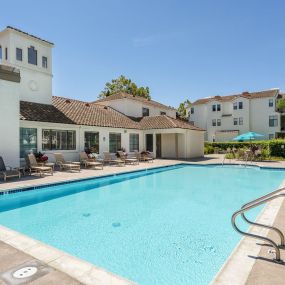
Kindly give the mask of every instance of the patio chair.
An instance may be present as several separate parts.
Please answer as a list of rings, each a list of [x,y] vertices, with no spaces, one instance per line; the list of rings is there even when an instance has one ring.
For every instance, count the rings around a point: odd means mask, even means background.
[[[124,161],[121,159],[113,159],[111,153],[109,152],[103,152],[104,158],[103,160],[105,165],[105,163],[111,164],[124,165],[125,165],[125,161]]]
[[[103,161],[96,161],[96,159],[94,158],[89,158],[85,151],[81,152],[80,153],[80,161],[85,167],[86,168],[90,166],[91,167],[92,167],[96,168],[96,166],[100,166],[102,170],[103,168]]]
[[[54,153],[55,161],[56,165],[58,165],[61,171],[62,170],[78,170],[76,171],[80,172],[80,162],[76,162],[68,161],[65,160],[63,154],[61,153]]]
[[[136,157],[132,158],[128,158],[126,154],[125,155],[123,151],[119,151],[117,152],[119,155],[120,159],[124,161],[125,163],[134,164],[139,164],[139,160]]]
[[[19,169],[13,168],[9,166],[6,166],[2,157],[0,155],[0,175],[3,176],[4,181],[6,182],[6,179],[12,177],[18,177],[20,180],[21,176],[21,173]],[[7,169],[8,168],[10,169]]]
[[[153,162],[154,161],[153,154],[149,152],[142,152],[140,155],[140,160],[142,161],[151,162],[149,161]]]
[[[32,152],[31,154],[27,154],[26,158],[26,162],[29,173],[31,175],[32,172],[35,172],[40,174],[40,176],[43,176],[45,172],[46,173],[51,173],[49,174],[53,175],[53,167],[51,166],[45,166],[44,163],[38,163],[36,159],[34,154]]]

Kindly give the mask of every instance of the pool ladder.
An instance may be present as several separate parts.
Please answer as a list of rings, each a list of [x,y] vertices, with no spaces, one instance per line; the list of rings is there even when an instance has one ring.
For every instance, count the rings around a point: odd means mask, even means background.
[[[231,220],[233,228],[241,235],[250,237],[256,239],[262,240],[270,244],[274,248],[275,252],[275,257],[274,261],[279,262],[277,263],[282,263],[282,260],[280,258],[280,248],[284,247],[285,243],[285,239],[283,233],[276,227],[271,226],[250,221],[245,215],[245,211],[246,212],[256,207],[266,203],[275,199],[285,197],[285,193],[280,193],[285,190],[285,187],[276,190],[258,198],[242,206],[241,209],[233,213]],[[271,230],[275,232],[279,235],[280,239],[280,246],[270,238],[255,234],[243,231],[236,225],[236,218],[240,215],[245,222],[251,225]]]

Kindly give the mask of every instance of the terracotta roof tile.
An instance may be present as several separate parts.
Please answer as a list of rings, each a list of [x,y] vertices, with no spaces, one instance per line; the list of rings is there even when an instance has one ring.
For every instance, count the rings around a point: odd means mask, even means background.
[[[88,103],[76,100],[54,96],[52,101],[53,105],[42,104],[22,101],[20,103],[20,120],[36,121],[66,124],[84,125],[106,127],[133,129],[139,129],[143,130],[150,129],[165,129],[178,128],[201,131],[201,129],[185,121],[179,119],[175,119],[164,115],[152,117],[144,117],[140,119],[133,120],[121,113],[107,106],[96,104]]]
[[[53,105],[66,115],[69,118],[79,125],[85,125],[107,127],[122,128],[135,129],[139,128],[138,124],[123,114],[109,107],[102,105],[96,104],[92,104],[76,100],[69,99],[53,96]]]
[[[148,117],[143,117],[140,122],[140,125],[142,129],[162,129],[179,128],[192,130],[203,131],[203,130],[185,121],[179,119],[175,119],[170,117],[166,115],[162,115],[158,116]]]
[[[63,113],[56,108],[56,107],[52,105],[35,103],[30,102],[20,101],[20,120],[34,121],[47,122],[55,123],[68,124],[75,124],[75,122],[69,118]]]
[[[147,105],[151,105],[157,107],[165,109],[170,109],[175,110],[175,108],[162,104],[153,100],[149,100],[145,98],[137,96],[133,96],[133,95],[122,92],[115,94],[99,100],[93,102],[91,102],[95,104],[100,103],[104,104],[104,102],[115,100],[125,99],[125,98],[141,102]]]
[[[205,104],[211,101],[218,101],[222,102],[231,101],[239,97],[241,97],[249,99],[256,99],[261,98],[274,97],[278,95],[279,91],[279,89],[273,89],[271,90],[267,90],[256,92],[246,92],[239,94],[230,95],[224,96],[217,96],[199,99],[197,100],[192,104],[193,106],[198,105]]]

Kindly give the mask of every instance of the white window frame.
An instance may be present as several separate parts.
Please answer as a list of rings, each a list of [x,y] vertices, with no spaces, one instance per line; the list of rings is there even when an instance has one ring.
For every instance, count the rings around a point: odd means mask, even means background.
[[[269,117],[269,127],[277,127],[278,125],[278,116],[276,115],[272,115],[270,116]],[[273,124],[270,123],[274,122],[273,123]]]

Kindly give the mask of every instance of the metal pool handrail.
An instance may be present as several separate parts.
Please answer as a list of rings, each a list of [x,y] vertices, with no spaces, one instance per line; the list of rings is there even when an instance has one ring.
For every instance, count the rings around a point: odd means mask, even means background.
[[[233,214],[231,219],[232,225],[235,230],[242,235],[265,241],[271,244],[275,250],[276,257],[274,261],[281,262],[280,257],[280,250],[277,244],[272,240],[266,237],[246,232],[245,232],[238,228],[236,224],[236,220],[237,216],[242,214],[249,210],[258,206],[266,203],[270,201],[278,198],[285,197],[285,193],[275,195],[273,194],[272,193],[277,191],[278,194],[279,190],[278,192],[277,190],[265,195],[266,197],[262,199],[263,198],[258,198],[256,202],[253,201],[247,204],[250,204],[246,206],[237,211]],[[269,226],[268,226],[265,226],[271,229],[273,228]]]
[[[285,239],[283,234],[279,229],[275,227],[257,223],[251,221],[246,217],[244,211],[241,215],[244,221],[252,225],[265,228],[270,229],[274,231],[279,235],[280,239],[280,245],[283,246],[285,245]],[[269,193],[254,200],[248,203],[244,204],[241,208],[242,209],[250,205],[260,201],[266,198],[274,195],[285,190],[285,187],[281,187],[283,188],[278,188],[278,189]]]

